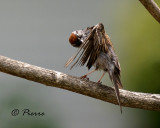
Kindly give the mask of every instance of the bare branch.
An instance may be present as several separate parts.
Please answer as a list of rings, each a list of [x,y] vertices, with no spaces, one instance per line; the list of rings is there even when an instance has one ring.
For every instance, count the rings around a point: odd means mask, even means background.
[[[74,92],[78,93],[98,99],[109,102],[114,104],[118,104],[114,89],[110,87],[93,82],[89,81],[82,80],[79,78],[55,71],[46,69],[15,60],[2,56],[0,56],[0,71],[6,73],[33,81],[49,86],[54,87],[56,87],[68,90]],[[160,95],[158,94],[150,94],[137,92],[133,92],[125,90],[120,89],[121,106],[130,107],[143,109],[150,110],[160,110]]]
[[[160,24],[160,9],[156,3],[155,4],[154,0],[139,0],[149,12]]]

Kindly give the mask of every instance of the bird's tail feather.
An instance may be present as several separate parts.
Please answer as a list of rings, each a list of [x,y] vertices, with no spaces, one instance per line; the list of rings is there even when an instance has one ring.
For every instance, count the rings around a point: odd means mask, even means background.
[[[122,113],[122,109],[120,101],[119,88],[123,88],[120,78],[120,77],[119,73],[118,73],[114,71],[115,72],[110,72],[109,75],[115,87],[115,90],[117,98],[118,104],[119,104],[121,113]]]

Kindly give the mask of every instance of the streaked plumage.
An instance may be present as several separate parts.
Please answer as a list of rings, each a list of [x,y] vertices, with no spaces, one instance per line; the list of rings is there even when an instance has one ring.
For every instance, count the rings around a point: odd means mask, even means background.
[[[86,64],[89,70],[93,65],[95,68],[95,70],[103,70],[104,72],[108,72],[111,80],[113,83],[114,84],[118,102],[122,112],[122,109],[120,104],[119,89],[117,88],[122,88],[122,84],[120,80],[120,64],[119,64],[117,55],[116,55],[111,41],[109,37],[105,32],[104,27],[102,23],[100,23],[92,27],[89,27],[85,29],[79,30],[72,32],[71,36],[70,36],[69,40],[72,46],[76,47],[80,47],[79,48],[76,54],[69,59],[65,65],[65,68],[77,58],[77,60],[72,64],[71,68],[78,65],[82,66]]]

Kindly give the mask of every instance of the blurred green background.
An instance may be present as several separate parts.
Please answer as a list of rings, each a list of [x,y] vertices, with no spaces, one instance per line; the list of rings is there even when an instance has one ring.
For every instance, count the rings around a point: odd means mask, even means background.
[[[127,0],[116,1],[114,0],[83,0],[79,1],[71,0],[64,1],[60,0],[13,0],[15,1],[7,0],[0,2],[0,55],[6,56],[18,60],[39,66],[59,71],[76,76],[80,76],[88,72],[86,67],[82,67],[74,68],[73,70],[65,69],[64,64],[68,59],[76,50],[68,42],[68,38],[72,31],[95,25],[100,22],[104,23],[105,28],[113,43],[121,64],[122,72],[122,81],[124,89],[134,91],[150,93],[160,93],[160,28],[159,24],[148,12],[139,1]],[[123,107],[123,114],[121,115],[118,106],[88,97],[61,89],[46,86],[19,78],[6,74],[0,72],[0,127],[3,128],[33,128],[37,127],[54,128],[107,128],[105,127],[112,128],[141,128],[143,127],[148,128],[152,127],[156,128],[160,128],[160,112],[156,111],[150,111]],[[14,108],[20,109],[20,113],[23,109],[29,109],[34,112],[44,112],[46,116],[40,117],[23,116],[21,113],[17,116],[12,116],[11,113]],[[97,72],[90,76],[90,80],[97,81],[102,73],[103,72]],[[102,83],[112,86],[107,74]],[[156,0],[157,3],[160,7],[160,1]]]

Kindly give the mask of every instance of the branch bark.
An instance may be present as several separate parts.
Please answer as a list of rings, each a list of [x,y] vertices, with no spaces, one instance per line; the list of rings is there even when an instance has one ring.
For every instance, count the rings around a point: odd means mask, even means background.
[[[149,12],[160,24],[160,9],[156,3],[155,4],[154,0],[139,0]]]
[[[23,78],[29,80],[43,84],[48,86],[60,88],[74,92],[82,94],[88,96],[105,101],[115,104],[118,104],[114,89],[110,87],[90,81],[82,80],[80,78],[52,70],[46,69],[15,60],[2,56],[0,56],[0,71],[6,73]],[[127,107],[137,108],[149,110],[160,110],[160,95],[158,94],[150,94],[146,93],[134,92],[129,91],[120,89],[120,91],[121,105]]]

